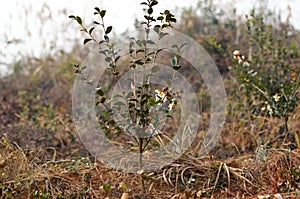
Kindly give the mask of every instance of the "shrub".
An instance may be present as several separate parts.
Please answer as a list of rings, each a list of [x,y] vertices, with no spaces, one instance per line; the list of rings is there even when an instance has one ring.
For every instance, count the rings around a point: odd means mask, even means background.
[[[255,14],[254,9],[250,15],[251,16],[247,16],[247,27],[249,39],[248,47],[249,46],[248,58],[238,50],[233,51],[233,57],[237,62],[233,64],[232,68],[241,86],[241,90],[247,98],[247,104],[253,115],[260,115],[270,117],[276,117],[282,119],[284,122],[284,132],[287,134],[289,130],[288,127],[288,121],[290,116],[298,105],[299,99],[298,92],[299,94],[300,80],[299,67],[294,62],[294,61],[298,54],[297,50],[294,47],[295,44],[289,39],[292,33],[288,28],[284,28],[283,31],[276,30],[276,28],[270,24],[266,24],[262,16]]]
[[[169,35],[164,30],[172,27],[172,24],[176,22],[174,15],[167,9],[157,17],[153,16],[154,7],[159,3],[155,0],[148,0],[141,3],[145,8],[144,20],[140,23],[144,26],[145,35],[144,39],[137,39],[134,37],[130,37],[129,50],[130,61],[129,70],[132,70],[133,77],[130,81],[131,90],[126,93],[120,93],[110,96],[104,90],[102,85],[96,87],[86,70],[87,66],[83,66],[75,65],[75,73],[77,73],[89,84],[94,87],[94,92],[99,96],[96,103],[100,111],[98,120],[101,128],[107,137],[111,138],[126,134],[130,136],[135,145],[133,148],[137,148],[139,155],[139,173],[141,177],[141,185],[144,193],[145,189],[144,178],[147,177],[143,172],[143,154],[149,145],[153,144],[155,147],[155,142],[151,142],[152,138],[160,134],[159,126],[172,116],[172,112],[177,104],[179,94],[173,91],[172,83],[175,75],[168,80],[165,81],[169,83],[168,87],[156,88],[150,83],[152,77],[161,69],[155,62],[164,49],[158,47],[158,42],[164,37]],[[120,68],[122,57],[116,43],[111,38],[112,26],[106,26],[104,22],[104,18],[106,14],[106,10],[95,7],[94,15],[98,16],[100,20],[93,22],[95,26],[88,28],[84,24],[82,19],[78,16],[71,15],[70,18],[74,20],[81,26],[81,30],[87,34],[88,38],[84,39],[83,44],[86,44],[92,41],[98,45],[100,55],[104,55],[107,68],[111,73],[116,81],[119,81],[121,77]],[[180,53],[185,45],[178,46],[175,44],[171,47],[172,51],[170,61],[173,67],[174,71],[180,69]],[[100,27],[103,32],[103,38],[99,40],[95,37],[93,33],[96,27]],[[158,37],[158,41],[151,40],[150,33],[152,29]],[[116,114],[124,122],[120,124],[116,119]],[[142,74],[142,78],[134,78],[140,74]]]

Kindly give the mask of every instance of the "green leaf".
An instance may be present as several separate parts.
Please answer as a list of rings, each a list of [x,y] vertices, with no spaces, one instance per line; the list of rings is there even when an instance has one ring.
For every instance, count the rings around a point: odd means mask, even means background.
[[[160,32],[159,37],[159,39],[163,38],[163,37],[168,35],[168,33],[166,33]]]
[[[99,188],[104,190],[107,191],[111,191],[111,189],[112,189],[110,184],[106,183],[105,183]]]
[[[155,99],[151,98],[148,100],[148,105],[153,106],[157,104],[158,102],[155,101]]]
[[[103,97],[104,96],[104,92],[101,88],[97,88],[97,89],[96,93],[100,96]]]
[[[129,47],[131,50],[134,45],[134,42],[132,41],[129,43]]]
[[[106,100],[106,98],[105,97],[101,97],[99,100],[99,101],[96,102],[96,105],[101,104],[103,104]]]
[[[79,31],[88,32],[86,28],[84,28]]]
[[[106,12],[106,10],[102,10],[100,13],[101,18],[103,18],[105,16]]]
[[[114,75],[118,75],[119,73],[119,71],[117,70],[115,70],[111,73]]]
[[[175,57],[172,57],[171,62],[172,66],[176,66],[178,62],[177,56],[173,56]]]
[[[163,50],[165,49],[158,49],[156,53],[157,54],[158,54]]]
[[[119,186],[119,188],[123,190],[124,191],[128,190],[127,189],[127,185],[126,184],[122,182]]]
[[[151,8],[150,7],[147,11],[147,12],[150,16],[153,12],[153,9]]]
[[[79,16],[75,16],[77,17],[75,18],[77,22],[81,25],[82,24],[82,20]]]
[[[100,45],[105,42],[105,40],[101,40],[99,43]],[[101,53],[105,55],[106,55],[106,52],[104,51],[98,51]]]
[[[151,88],[150,87],[150,84],[146,83],[148,84],[144,84],[143,87],[147,89]],[[151,96],[150,95],[150,97],[151,97]]]
[[[169,21],[175,23],[178,21],[174,18],[170,18]]]
[[[104,38],[106,42],[109,42],[109,37],[106,35],[104,35]]]
[[[154,6],[158,4],[158,1],[157,0],[153,0],[151,4],[150,5],[150,6]]]
[[[100,13],[100,9],[97,7],[93,8],[99,13]]]
[[[113,104],[116,106],[124,106],[126,104],[120,101],[117,102]]]
[[[179,49],[178,45],[176,44],[174,44],[170,47],[174,48]]]
[[[132,95],[133,97],[133,92],[131,91],[129,92],[128,92],[125,98],[127,99],[131,97]]]
[[[155,45],[156,43],[155,42],[151,40],[147,40],[148,45],[149,44],[151,44]]]
[[[145,99],[141,101],[141,102],[142,107],[143,105],[147,104],[148,100],[149,99]]]
[[[160,31],[160,25],[156,25],[153,29],[158,35]]]
[[[162,27],[163,28],[169,27],[169,25],[167,24],[163,24]]]
[[[153,52],[148,53],[147,56],[149,56],[149,57],[155,54],[156,52],[153,51]],[[151,60],[151,58],[146,58],[149,59]]]
[[[111,57],[107,57],[106,56],[105,61],[109,63],[110,61],[111,63],[112,59]]]
[[[74,15],[70,15],[69,18],[73,19],[77,19],[76,18]]]
[[[110,120],[109,123],[111,125],[115,125],[116,122],[114,120]]]
[[[170,11],[169,10],[165,10],[164,13],[165,15],[169,15],[170,13]]]
[[[115,62],[117,62],[121,57],[122,56],[118,56],[115,58]]]
[[[181,67],[181,65],[174,65],[173,68],[175,70],[179,70]]]
[[[134,98],[130,99],[129,100],[129,101],[138,102],[138,100]]]
[[[85,44],[92,40],[93,39],[85,39],[83,43],[84,44]]]
[[[128,103],[128,107],[129,109],[135,107],[135,104],[133,103]]]
[[[139,47],[142,47],[144,43],[145,42],[141,40],[137,40],[137,42],[136,42]]]
[[[112,26],[108,26],[105,32],[105,34],[109,34],[112,30]]]
[[[123,99],[125,97],[123,95],[119,94],[115,95],[114,95],[110,98],[115,99],[119,98]]]
[[[154,66],[151,70],[152,73],[155,73],[159,71],[160,69],[160,67],[158,66]]]
[[[136,51],[136,55],[137,54],[141,52],[143,53],[144,51],[145,53],[144,49],[140,49]]]
[[[100,23],[96,21],[92,22],[97,25],[100,25]]]
[[[181,49],[188,44],[186,43],[184,43],[178,48]]]
[[[161,21],[165,18],[163,16],[159,16],[158,18],[157,16],[157,20]]]
[[[93,27],[89,30],[89,34],[93,34],[92,33],[95,27]]]
[[[147,94],[143,94],[141,98],[144,100],[145,99],[149,100],[147,99],[152,97],[151,96]]]
[[[143,64],[142,60],[137,60],[133,63],[140,65],[143,65],[144,63]]]
[[[148,15],[144,15],[144,17],[146,20],[150,20],[150,17]]]

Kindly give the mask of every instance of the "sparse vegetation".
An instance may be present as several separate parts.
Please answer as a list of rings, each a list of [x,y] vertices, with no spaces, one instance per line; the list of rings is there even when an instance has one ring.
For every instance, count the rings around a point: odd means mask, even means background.
[[[201,127],[190,149],[174,162],[152,173],[126,173],[110,169],[93,157],[81,142],[76,130],[71,111],[71,90],[74,79],[74,63],[78,74],[85,70],[79,67],[87,52],[78,50],[78,43],[70,53],[64,51],[39,58],[25,57],[11,64],[16,70],[11,75],[0,78],[0,198],[182,198],[300,198],[300,115],[299,96],[300,77],[299,41],[300,33],[293,26],[278,19],[276,14],[264,9],[265,13],[252,12],[246,16],[233,16],[223,17],[214,2],[200,1],[196,7],[184,9],[181,16],[174,16],[167,10],[155,19],[151,10],[158,1],[148,0],[144,3],[146,15],[144,19],[145,31],[154,26],[154,19],[159,35],[163,28],[171,27],[192,37],[205,47],[217,64],[223,78],[228,98],[227,117],[220,139],[212,151],[207,156],[198,156],[197,152],[210,119],[209,93],[201,77],[195,76],[188,64],[171,54],[167,58],[166,62],[173,64],[175,69],[186,75],[197,95],[202,113]],[[93,41],[99,44],[100,51],[106,58],[108,67],[107,78],[94,87],[99,107],[110,102],[110,89],[127,69],[122,68],[123,63],[129,63],[129,70],[134,70],[157,58],[154,51],[148,51],[147,42],[132,38],[129,57],[123,59],[118,55],[111,26],[102,25],[107,11],[95,7],[96,16],[99,17],[95,27],[86,26],[80,17],[72,16],[79,24],[88,37],[84,41],[85,47]],[[176,96],[171,96],[165,106],[163,98],[155,97],[164,95],[162,88],[150,87],[144,80],[142,84],[134,84],[132,95],[118,102],[132,103],[129,115],[134,122],[142,127],[153,121],[150,112],[151,107],[163,106],[162,110],[168,115],[176,114],[176,110],[168,113],[169,105]],[[97,115],[103,131],[113,141],[118,144],[128,144],[125,149],[144,154],[147,145],[151,149],[159,148],[159,142],[155,139],[146,138],[140,139],[131,135],[126,137],[122,129],[114,123],[109,113],[122,105],[115,102],[114,106],[102,114]],[[98,26],[103,33],[103,39],[97,40],[92,33],[96,31]],[[173,136],[171,124],[164,132],[169,137]],[[153,65],[151,70],[154,74],[160,69]],[[173,51],[182,50],[181,46],[174,46]],[[144,102],[140,112],[136,106]],[[143,56],[137,55],[140,51]]]

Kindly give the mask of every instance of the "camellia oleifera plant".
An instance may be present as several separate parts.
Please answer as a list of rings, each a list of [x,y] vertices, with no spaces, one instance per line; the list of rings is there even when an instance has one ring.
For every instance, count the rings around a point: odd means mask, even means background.
[[[158,4],[158,0],[148,0],[141,3],[144,7],[145,15],[141,23],[143,27],[144,35],[143,39],[130,38],[129,48],[129,61],[128,70],[132,70],[133,78],[128,80],[130,81],[130,90],[126,93],[119,93],[110,96],[106,93],[102,86],[96,86],[86,73],[86,66],[75,65],[75,73],[79,74],[87,83],[94,87],[94,91],[97,95],[96,105],[103,107],[98,115],[98,122],[105,135],[111,139],[119,136],[123,134],[129,135],[135,145],[130,148],[139,153],[139,173],[141,177],[141,184],[143,192],[146,190],[144,180],[146,176],[143,172],[143,154],[150,145],[156,143],[151,141],[153,137],[159,136],[161,132],[158,126],[165,122],[167,118],[172,118],[173,112],[177,105],[180,95],[178,91],[175,92],[172,85],[173,76],[167,81],[170,85],[158,87],[151,85],[149,80],[161,69],[156,63],[157,56],[164,50],[157,47],[157,43],[149,38],[150,28],[158,37],[158,41],[169,34],[163,31],[172,27],[172,24],[176,22],[175,17],[170,11],[166,10],[157,17],[153,16],[154,7]],[[112,26],[106,26],[104,22],[104,18],[106,14],[106,10],[95,7],[94,15],[99,17],[99,20],[94,21],[94,26],[87,28],[83,21],[79,16],[72,15],[68,17],[73,19],[81,26],[81,30],[89,36],[84,40],[84,44],[94,42],[99,48],[99,54],[104,55],[107,66],[116,81],[120,81],[122,68],[119,67],[122,57],[119,53],[120,51],[110,35],[112,31]],[[174,71],[180,70],[180,54],[184,46],[174,45],[170,47],[174,53],[168,56]],[[103,32],[103,38],[99,39],[95,37],[94,30],[99,27]],[[126,122],[117,122],[121,120]]]
[[[299,95],[300,79],[299,68],[300,66],[294,63],[294,59],[297,58],[298,54],[293,42],[288,36],[292,33],[286,28],[284,32],[279,32],[270,24],[266,24],[263,17],[255,14],[254,9],[250,15],[251,16],[247,16],[247,27],[249,39],[249,51],[247,56],[239,50],[233,50],[233,57],[236,61],[232,68],[239,82],[242,86],[242,90],[247,98],[247,103],[253,115],[261,115],[269,117],[276,117],[283,120],[283,126],[280,128],[283,130],[285,137],[287,136],[289,131],[288,122],[290,117],[297,106],[299,101]]]

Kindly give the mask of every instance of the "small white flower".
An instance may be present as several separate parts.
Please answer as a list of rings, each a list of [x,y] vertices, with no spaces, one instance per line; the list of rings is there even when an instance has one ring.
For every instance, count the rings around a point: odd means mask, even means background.
[[[277,92],[273,97],[273,98],[275,101],[276,102],[280,101],[280,97]]]
[[[248,74],[252,74],[254,71],[255,70],[252,70],[248,71]]]
[[[161,91],[157,90],[159,89],[155,89],[155,94],[156,92],[155,97],[155,101],[160,101],[161,97],[160,98],[161,94]]]
[[[253,77],[257,75],[257,72],[254,72],[252,75]]]
[[[273,111],[270,105],[268,103],[267,108],[268,112],[269,110],[269,114],[273,114]]]
[[[171,101],[171,102],[168,106],[168,110],[170,111],[177,105],[177,101],[174,97]]]
[[[172,103],[168,105],[168,110],[171,111],[174,107]]]
[[[159,91],[157,88],[155,91],[156,94],[155,97],[156,102],[160,101],[164,102],[163,103],[167,101],[166,92]]]
[[[232,52],[233,56],[240,56],[241,54],[239,50],[234,50],[233,54]]]
[[[238,61],[238,63],[242,65],[244,67],[249,67],[250,65],[246,60],[245,56],[238,50],[236,50],[231,54],[233,54],[233,58]]]
[[[257,72],[253,70],[248,71],[248,74],[252,74],[250,75],[253,76],[253,77],[257,75]],[[247,61],[246,63],[248,63]]]
[[[273,111],[270,105],[268,104],[267,104],[260,109],[263,111],[268,111],[271,116],[273,113]]]

